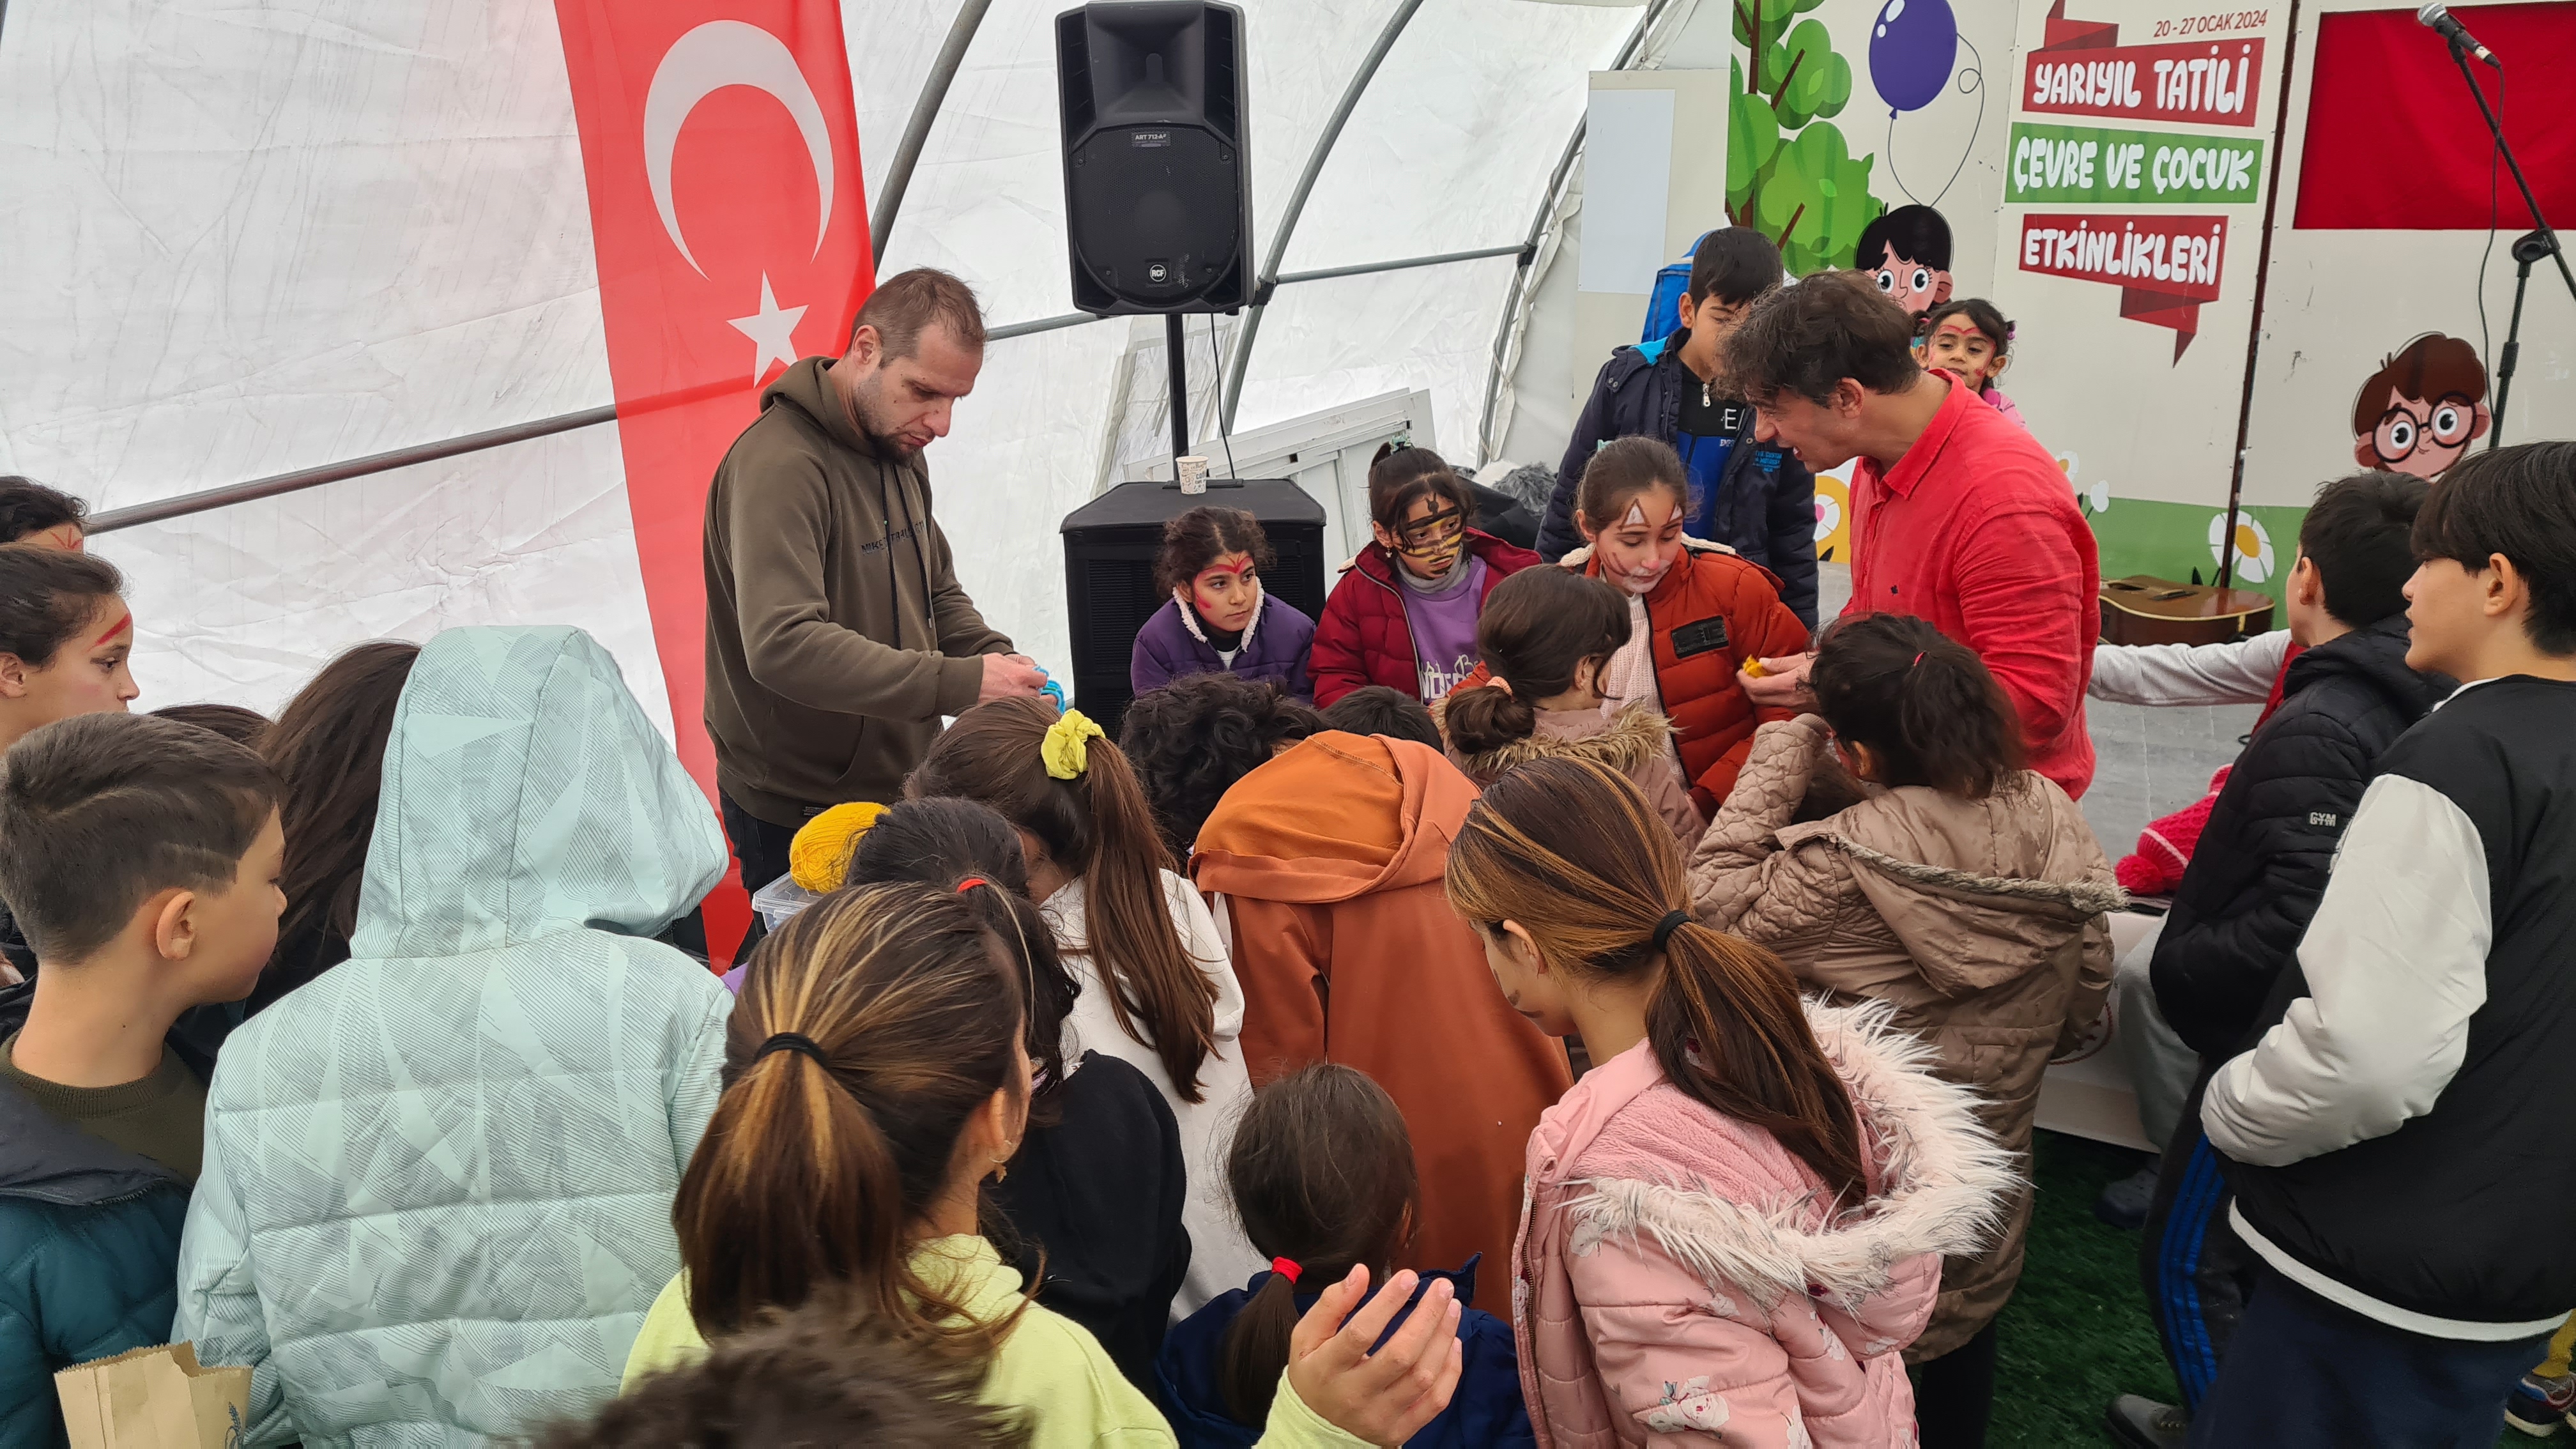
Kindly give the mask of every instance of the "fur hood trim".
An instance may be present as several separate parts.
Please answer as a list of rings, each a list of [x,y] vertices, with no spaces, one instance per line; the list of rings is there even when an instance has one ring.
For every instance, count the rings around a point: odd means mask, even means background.
[[[2085,880],[2059,881],[1997,877],[1898,859],[1839,834],[1827,832],[1815,836],[1879,873],[1954,896],[1995,898],[1991,903],[2002,908],[2060,908],[2078,919],[2126,910],[2129,900],[2127,893],[2116,885]]]
[[[1175,588],[1171,595],[1177,605],[1181,625],[1195,641],[1212,649],[1216,648],[1206,637],[1186,589]],[[1258,599],[1252,616],[1242,632],[1238,650],[1248,651],[1266,609],[1268,597],[1256,573],[1254,583]]]
[[[1618,712],[1600,734],[1577,738],[1554,737],[1538,732],[1498,748],[1462,757],[1470,777],[1489,781],[1520,765],[1542,759],[1569,758],[1593,761],[1624,774],[1631,774],[1662,753],[1669,752],[1678,732],[1665,715],[1637,704]],[[1452,695],[1431,705],[1433,717],[1447,738],[1446,708]]]
[[[1805,1008],[1821,1047],[1837,1067],[1857,1107],[1867,1148],[1882,1165],[1878,1191],[1859,1208],[1822,1222],[1812,1193],[1757,1205],[1732,1202],[1697,1184],[1595,1178],[1567,1205],[1573,1221],[1570,1250],[1585,1255],[1604,1238],[1650,1235],[1660,1248],[1717,1292],[1745,1292],[1769,1310],[1788,1294],[1826,1298],[1853,1315],[1893,1286],[1896,1265],[1922,1254],[1970,1256],[1991,1239],[2017,1176],[2014,1159],[1975,1118],[1976,1094],[1931,1075],[1935,1054],[1926,1042],[1892,1026],[1889,1002],[1837,1008],[1811,998]]]

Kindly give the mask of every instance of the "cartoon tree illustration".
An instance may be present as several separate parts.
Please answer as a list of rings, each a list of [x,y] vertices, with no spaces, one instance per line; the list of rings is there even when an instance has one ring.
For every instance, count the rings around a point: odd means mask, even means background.
[[[1823,0],[1734,0],[1734,36],[1755,63],[1750,83],[1742,59],[1729,63],[1734,92],[1730,115],[1727,207],[1733,223],[1758,229],[1779,242],[1787,268],[1796,275],[1848,263],[1860,232],[1883,208],[1868,188],[1874,156],[1852,157],[1841,131],[1826,119],[1841,113],[1854,90],[1851,62],[1833,50],[1825,25],[1812,18],[1790,23]]]

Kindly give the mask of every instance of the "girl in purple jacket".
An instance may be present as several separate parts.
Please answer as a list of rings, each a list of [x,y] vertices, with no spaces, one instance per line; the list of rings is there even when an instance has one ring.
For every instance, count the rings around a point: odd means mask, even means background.
[[[1257,519],[1245,510],[1202,506],[1169,519],[1157,564],[1156,583],[1172,597],[1141,628],[1131,655],[1131,686],[1138,696],[1188,674],[1225,671],[1252,681],[1274,681],[1294,698],[1311,699],[1307,662],[1315,630],[1313,621],[1294,607],[1264,592],[1259,573],[1277,562]]]

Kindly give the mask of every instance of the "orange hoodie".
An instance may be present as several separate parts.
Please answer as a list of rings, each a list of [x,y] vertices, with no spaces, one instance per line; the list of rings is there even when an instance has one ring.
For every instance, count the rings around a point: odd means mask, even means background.
[[[1565,1050],[1504,1003],[1474,931],[1449,908],[1443,884],[1447,850],[1479,791],[1438,752],[1412,741],[1328,731],[1286,750],[1228,790],[1199,835],[1190,870],[1200,890],[1223,895],[1230,916],[1233,960],[1247,1002],[1241,1050],[1256,1086],[1316,1060],[1331,1060],[1366,1072],[1389,1092],[1408,1122],[1421,1183],[1422,1219],[1402,1266],[1454,1269],[1476,1252],[1502,1262],[1517,1228],[1526,1143],[1540,1116],[1572,1083]],[[1509,1312],[1508,1274],[1480,1273],[1476,1307]]]

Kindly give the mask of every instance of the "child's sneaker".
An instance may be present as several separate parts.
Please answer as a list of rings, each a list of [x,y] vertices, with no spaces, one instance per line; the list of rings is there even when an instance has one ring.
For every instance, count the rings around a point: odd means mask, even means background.
[[[2507,1403],[2506,1416],[2509,1425],[2522,1433],[2536,1437],[2551,1437],[2565,1424],[2576,1423],[2576,1373],[2544,1378],[2533,1373],[2525,1375]]]

